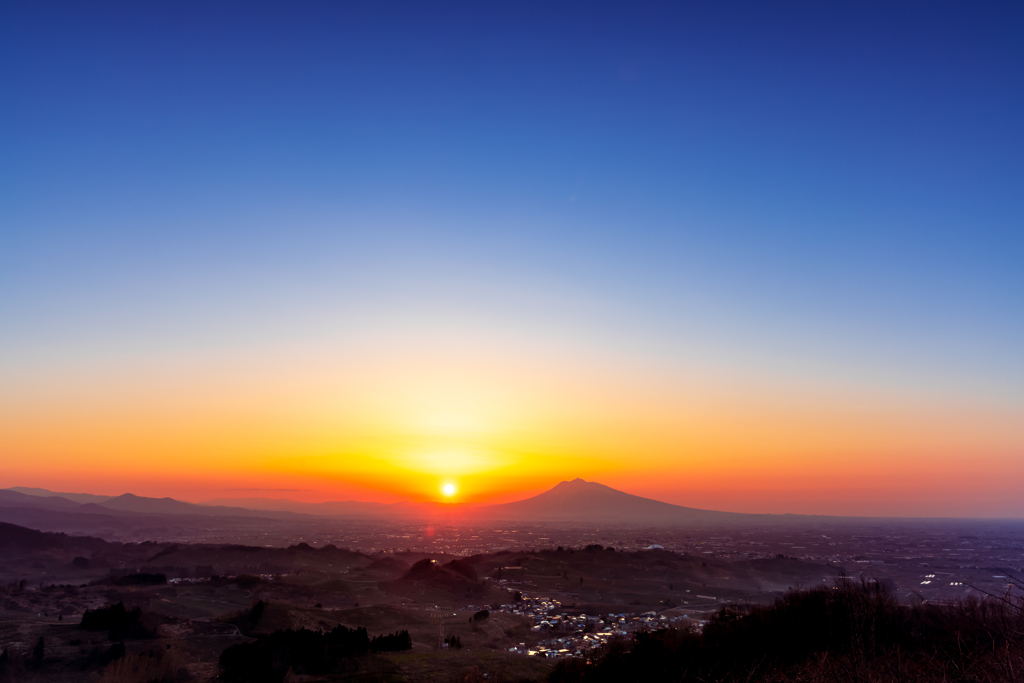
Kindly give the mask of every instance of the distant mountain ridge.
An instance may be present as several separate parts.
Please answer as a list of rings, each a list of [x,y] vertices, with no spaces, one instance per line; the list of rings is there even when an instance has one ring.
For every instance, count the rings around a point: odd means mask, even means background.
[[[50,509],[73,509],[95,513],[118,512],[164,515],[223,516],[266,516],[266,511],[256,510],[240,507],[231,507],[215,505],[201,505],[177,500],[169,497],[159,498],[144,497],[129,493],[116,496],[101,496],[90,494],[68,494],[52,492],[45,489],[22,487],[13,487],[6,489],[0,489],[0,506],[8,506],[12,503],[18,503],[33,507],[44,507]],[[280,509],[279,513],[289,516],[302,515],[300,513]]]
[[[12,487],[5,490],[18,492],[27,495],[39,497],[57,497],[66,499],[80,504],[91,503],[101,503],[113,498],[115,496],[78,493],[55,492],[40,488],[24,487]]]
[[[275,512],[293,512],[324,516],[353,516],[357,517],[378,516],[390,516],[394,511],[394,504],[356,501],[331,501],[316,503],[311,503],[282,499],[274,499],[255,497],[246,498],[226,498],[216,499],[204,502],[202,506],[238,506],[252,510]]]
[[[219,499],[197,504],[166,498],[148,498],[128,493],[111,497],[86,494],[58,494],[42,489],[16,488],[0,490],[0,509],[14,507],[44,508],[48,510],[106,515],[140,514],[158,517],[270,517],[278,519],[309,516],[365,520],[412,519],[457,521],[472,518],[504,521],[643,524],[721,524],[760,520],[778,520],[783,516],[722,512],[685,507],[630,494],[601,484],[578,479],[563,481],[547,491],[524,500],[494,505],[470,505],[402,502],[391,504],[355,501],[334,501],[310,503],[281,499],[255,498]],[[80,504],[65,496],[73,496],[88,503]]]

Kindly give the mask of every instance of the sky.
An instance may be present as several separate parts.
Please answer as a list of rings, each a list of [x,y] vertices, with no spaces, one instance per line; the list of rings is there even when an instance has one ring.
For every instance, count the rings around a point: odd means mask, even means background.
[[[256,496],[302,500],[442,500],[445,483],[457,487],[449,501],[479,503],[515,501],[576,476],[679,505],[731,511],[860,515],[1024,517],[1024,6],[1011,2],[376,3],[159,2],[0,4],[0,486],[37,486],[61,491],[169,496],[191,501]]]

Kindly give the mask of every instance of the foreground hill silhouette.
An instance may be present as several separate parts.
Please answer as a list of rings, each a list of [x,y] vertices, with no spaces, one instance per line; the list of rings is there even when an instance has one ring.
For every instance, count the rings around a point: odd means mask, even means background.
[[[834,586],[790,592],[769,606],[723,608],[709,620],[702,631],[669,629],[637,634],[635,642],[615,641],[583,658],[561,661],[548,679],[554,683],[607,683],[625,681],[752,683],[792,681],[810,683],[868,683],[897,680],[905,683],[1021,681],[1024,675],[1024,602],[1019,598],[966,599],[946,604],[902,604],[879,583],[846,581]]]
[[[304,542],[282,547],[210,543],[118,542],[0,525],[0,680],[51,682],[222,680],[356,680],[558,682],[630,681],[729,682],[1020,681],[1024,656],[1024,620],[1016,571],[990,568],[963,570],[958,597],[926,602],[917,592],[929,590],[918,577],[944,569],[915,562],[900,584],[891,578],[895,564],[854,563],[864,578],[852,581],[834,564],[776,554],[753,559],[591,545],[517,548],[461,557],[412,551],[364,553],[331,546],[314,547]],[[455,650],[439,649],[439,618],[444,618],[444,638],[460,643]],[[559,493],[605,491],[570,481]],[[972,535],[957,539],[974,545],[991,542]],[[589,497],[566,496],[569,505],[584,505]]]
[[[14,550],[27,551],[58,548],[64,550],[72,549],[93,552],[105,550],[110,544],[99,538],[69,536],[63,533],[48,533],[19,526],[0,522],[0,548],[11,554]]]

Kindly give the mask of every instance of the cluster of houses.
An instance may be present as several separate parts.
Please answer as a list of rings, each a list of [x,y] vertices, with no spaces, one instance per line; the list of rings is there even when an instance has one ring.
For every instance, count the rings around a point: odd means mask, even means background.
[[[582,614],[575,615],[560,611],[562,605],[558,600],[521,594],[521,599],[509,604],[500,605],[495,611],[520,615],[530,619],[533,632],[553,636],[539,642],[536,646],[527,646],[524,642],[508,649],[512,652],[532,656],[553,657],[582,656],[588,651],[606,644],[613,637],[631,638],[635,632],[688,624],[700,627],[704,623],[691,620],[685,616],[670,616],[660,615],[656,612],[608,614],[602,616]],[[476,609],[472,605],[466,609]]]

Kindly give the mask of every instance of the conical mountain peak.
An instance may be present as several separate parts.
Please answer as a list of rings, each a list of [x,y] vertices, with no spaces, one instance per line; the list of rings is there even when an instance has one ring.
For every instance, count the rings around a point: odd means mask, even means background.
[[[678,506],[626,493],[596,482],[588,482],[579,477],[569,481],[563,481],[547,491],[527,499],[511,503],[480,508],[479,512],[484,516],[496,519],[550,521],[643,523],[658,522],[685,523],[722,515],[731,517],[732,513],[720,513]]]

